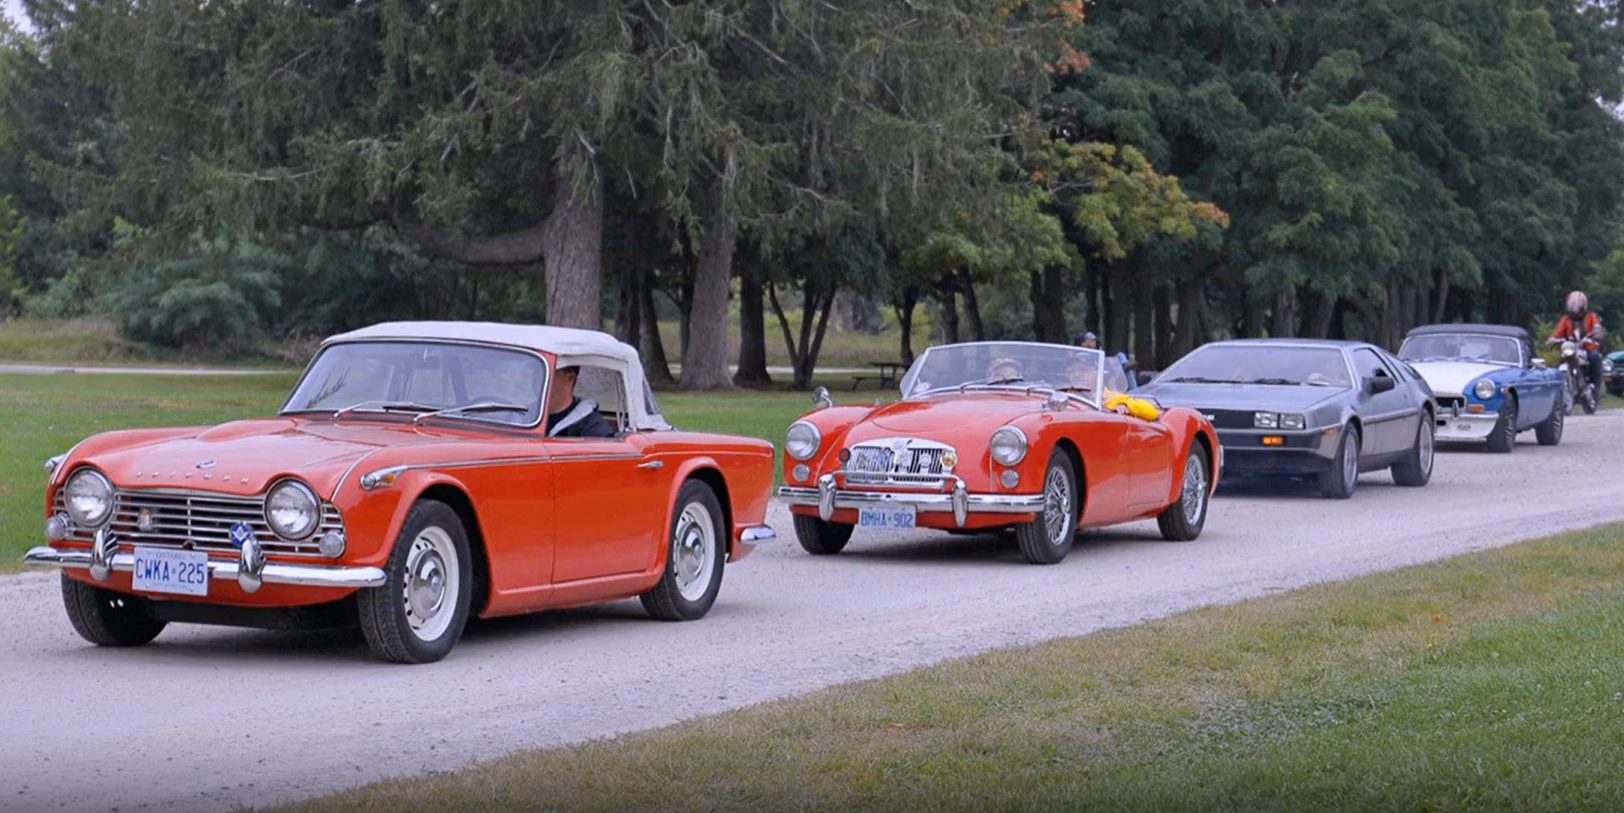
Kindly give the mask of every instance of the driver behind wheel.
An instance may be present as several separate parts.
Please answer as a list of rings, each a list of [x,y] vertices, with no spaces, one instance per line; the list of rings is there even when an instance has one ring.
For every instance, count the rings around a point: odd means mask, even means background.
[[[616,433],[614,426],[597,410],[595,401],[578,399],[574,394],[580,368],[576,366],[559,368],[556,372],[548,404],[547,437],[578,438],[613,438]]]

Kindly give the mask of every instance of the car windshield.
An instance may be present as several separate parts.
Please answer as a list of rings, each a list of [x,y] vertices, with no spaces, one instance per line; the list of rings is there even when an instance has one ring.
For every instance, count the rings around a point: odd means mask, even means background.
[[[1221,384],[1251,384],[1289,386],[1313,386],[1347,388],[1353,386],[1341,350],[1327,347],[1309,347],[1262,344],[1214,344],[1197,349],[1164,371],[1157,379],[1158,383]]]
[[[1516,366],[1521,364],[1520,342],[1512,337],[1465,333],[1455,334],[1436,334],[1411,337],[1404,342],[1399,353],[1400,358],[1410,362],[1449,361],[1469,361]]]
[[[978,342],[931,347],[918,358],[902,379],[901,386],[904,396],[915,397],[938,391],[965,388],[1039,388],[1067,391],[1097,406],[1101,387],[1110,385],[1102,380],[1103,354],[1100,350],[1029,342]]]
[[[282,412],[385,413],[421,414],[443,410],[453,417],[531,427],[539,422],[541,397],[547,372],[543,359],[531,353],[489,347],[433,342],[390,341],[334,344],[321,351],[284,407]]]

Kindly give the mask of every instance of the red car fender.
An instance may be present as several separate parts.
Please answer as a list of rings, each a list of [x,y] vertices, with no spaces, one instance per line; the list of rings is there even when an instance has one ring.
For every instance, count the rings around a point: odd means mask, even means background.
[[[1187,461],[1199,437],[1205,438],[1211,451],[1208,459],[1209,494],[1215,491],[1221,470],[1221,447],[1216,433],[1209,421],[1195,411],[1187,408],[1175,407],[1164,413],[1162,419],[1169,427],[1177,440],[1174,447],[1180,450],[1174,464],[1176,476],[1172,477],[1171,488],[1166,501],[1167,506],[1175,503],[1181,498],[1183,463]]]

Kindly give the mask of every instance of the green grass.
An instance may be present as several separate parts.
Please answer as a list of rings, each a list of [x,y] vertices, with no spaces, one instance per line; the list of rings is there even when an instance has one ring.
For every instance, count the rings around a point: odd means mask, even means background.
[[[999,652],[670,727],[562,749],[521,754],[459,772],[388,782],[289,808],[307,813],[428,810],[911,811],[1121,810],[1126,811],[1355,811],[1614,810],[1624,807],[1624,598],[1624,550],[1616,526],[1227,606],[1208,608],[1129,628]]]
[[[293,372],[250,376],[156,376],[95,374],[0,375],[0,416],[4,416],[4,443],[0,450],[0,571],[16,569],[22,552],[41,541],[44,478],[43,461],[97,432],[123,428],[209,424],[272,414],[283,402],[296,377]],[[681,428],[757,436],[779,443],[788,424],[811,406],[810,396],[802,392],[741,390],[718,393],[665,392],[657,396],[668,419]],[[837,400],[873,400],[873,389],[857,393],[836,393]]]

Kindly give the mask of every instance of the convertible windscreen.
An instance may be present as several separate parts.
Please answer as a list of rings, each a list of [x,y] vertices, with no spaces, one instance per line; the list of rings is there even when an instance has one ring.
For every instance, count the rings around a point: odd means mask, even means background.
[[[415,414],[443,411],[449,416],[525,426],[534,425],[539,420],[541,396],[547,371],[540,357],[524,352],[457,344],[422,342],[357,342],[330,346],[319,355],[285,406],[283,412],[387,412]]]
[[[1511,365],[1521,365],[1519,342],[1514,338],[1473,334],[1438,334],[1412,337],[1404,342],[1399,354],[1403,360],[1411,362],[1456,361],[1467,361]]]
[[[1102,387],[1125,388],[1126,382],[1119,365],[1109,366],[1099,350],[1026,342],[980,342],[931,347],[915,363],[901,381],[903,392],[912,397],[935,391],[965,387],[1037,387],[1072,392],[1091,402],[1098,402]]]
[[[1158,378],[1158,382],[1202,384],[1250,384],[1292,386],[1316,386],[1346,388],[1353,386],[1341,351],[1332,348],[1286,347],[1275,345],[1210,345],[1193,352],[1169,368]]]

